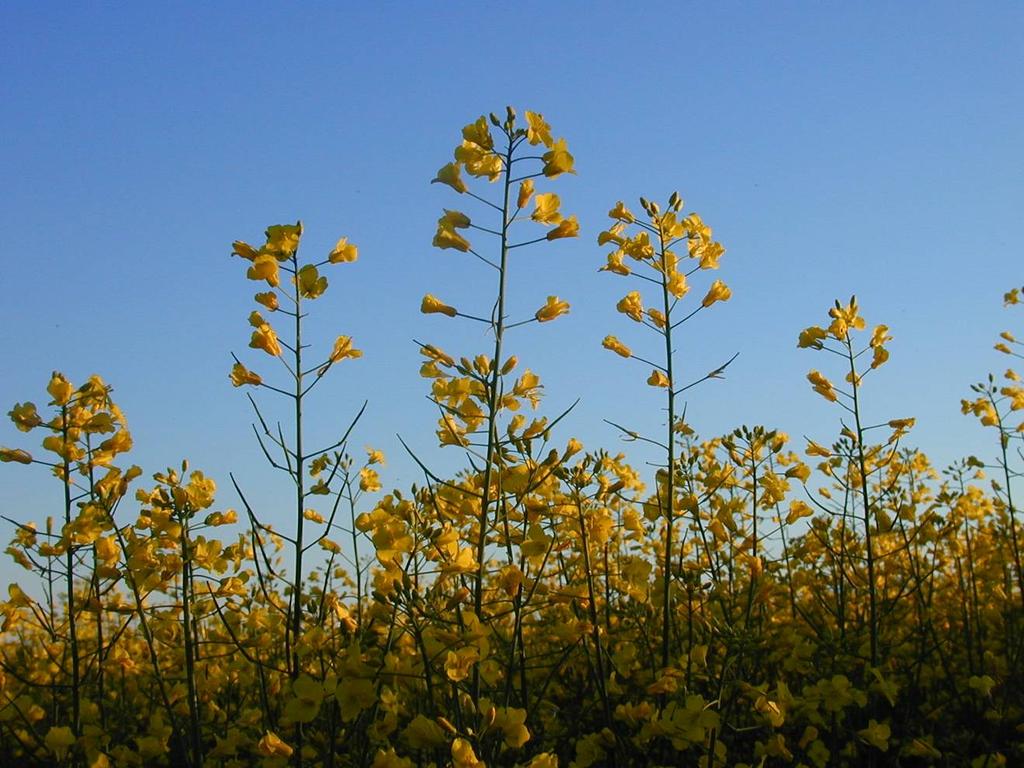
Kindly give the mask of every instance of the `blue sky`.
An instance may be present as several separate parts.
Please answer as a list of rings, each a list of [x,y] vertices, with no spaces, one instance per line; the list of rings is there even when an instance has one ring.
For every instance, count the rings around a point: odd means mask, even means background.
[[[256,241],[267,224],[304,220],[306,249],[325,253],[343,233],[360,246],[360,261],[331,272],[332,287],[310,321],[316,339],[351,333],[366,356],[342,366],[314,401],[315,433],[328,439],[368,397],[370,404],[353,445],[373,444],[389,454],[384,484],[406,487],[420,478],[394,438],[397,432],[440,471],[460,465],[457,453],[438,449],[414,336],[463,355],[488,350],[480,330],[417,311],[424,292],[485,313],[493,286],[484,266],[429,245],[440,210],[468,202],[429,180],[449,158],[464,123],[507,104],[542,112],[575,153],[578,173],[551,186],[582,223],[582,237],[523,254],[511,281],[511,304],[526,316],[554,293],[573,304],[572,314],[544,327],[530,326],[510,344],[546,383],[548,415],[583,397],[561,432],[595,447],[620,445],[606,418],[645,430],[659,430],[660,394],[643,384],[648,371],[600,348],[610,332],[639,349],[647,342],[613,306],[632,285],[597,271],[605,256],[594,240],[615,200],[664,199],[677,188],[728,249],[719,274],[734,290],[734,299],[686,325],[679,347],[684,369],[700,375],[739,351],[727,379],[693,390],[687,413],[707,436],[754,422],[827,441],[837,430],[838,412],[811,392],[804,374],[830,363],[794,344],[800,328],[822,321],[833,298],[857,294],[869,323],[886,322],[893,332],[892,360],[867,387],[868,412],[878,419],[918,416],[913,439],[942,465],[966,453],[992,454],[993,440],[957,409],[970,383],[1007,362],[990,348],[998,331],[1022,325],[1001,303],[1002,292],[1024,282],[1021,253],[1024,7],[1016,3],[517,3],[514,11],[482,3],[235,3],[211,4],[4,4],[0,71],[4,293],[0,339],[0,404],[46,399],[43,389],[53,368],[79,381],[95,371],[114,385],[137,439],[134,460],[151,473],[187,457],[220,481],[222,507],[239,506],[226,477],[233,470],[273,517],[288,495],[261,463],[244,397],[227,382],[231,351],[263,364],[247,347],[252,288],[229,245],[236,238]],[[59,490],[39,469],[0,467],[0,514],[37,521],[59,506]],[[32,448],[5,422],[0,444]]]

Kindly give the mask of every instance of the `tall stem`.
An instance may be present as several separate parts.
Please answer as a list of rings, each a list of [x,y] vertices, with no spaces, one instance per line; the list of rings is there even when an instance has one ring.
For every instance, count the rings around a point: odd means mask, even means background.
[[[74,546],[71,538],[72,506],[70,473],[71,469],[68,451],[69,433],[68,407],[64,404],[61,408],[61,432],[63,444],[62,462],[65,516],[65,523],[67,527],[66,578],[69,631],[71,662],[72,732],[77,737],[80,732],[80,665],[78,643],[74,574]]]
[[[593,571],[591,563],[587,529],[582,501],[578,489],[575,495],[578,521],[580,527],[582,551],[584,559],[584,569],[588,594],[588,613],[595,650],[597,686],[602,705],[605,727],[609,729],[612,725],[611,710],[606,687],[607,679],[604,670],[604,652],[601,638],[600,625],[597,610]],[[614,763],[614,754],[612,759]]]
[[[488,438],[484,471],[477,545],[477,572],[474,587],[474,609],[478,619],[482,620],[483,588],[484,581],[486,536],[488,524],[488,509],[491,502],[491,484],[496,452],[498,446],[497,423],[502,348],[505,325],[505,300],[508,250],[509,204],[513,150],[515,146],[513,139],[509,137],[504,160],[502,218],[500,243],[499,281],[496,314],[493,320],[495,339],[488,395]],[[479,667],[475,666],[473,683],[474,703],[478,702],[480,695],[480,682]]]
[[[663,616],[661,658],[661,664],[663,668],[668,666],[670,654],[670,640],[672,624],[671,615],[671,571],[674,519],[674,493],[675,445],[674,441],[675,409],[671,309],[671,295],[668,288],[669,273],[666,243],[659,227],[663,308],[665,319],[665,327],[663,331],[665,343],[666,374],[668,379],[668,415],[667,434],[666,503],[664,510],[666,524],[663,581]]]
[[[874,572],[875,561],[873,547],[871,504],[868,491],[868,477],[863,440],[863,433],[859,405],[859,384],[851,342],[847,336],[846,343],[850,369],[853,397],[853,412],[855,420],[857,441],[856,451],[860,477],[860,490],[865,531],[866,560],[869,606],[870,665],[877,668],[878,654],[877,599]]]
[[[297,679],[300,673],[298,646],[302,625],[304,498],[303,412],[302,319],[301,293],[298,276],[299,271],[297,249],[292,254],[291,259],[294,272],[294,376],[295,470],[294,477],[296,492],[295,570],[292,587],[291,644],[292,658],[289,666],[292,680]],[[302,723],[295,722],[295,764],[301,768],[303,763],[302,752],[303,738]]]
[[[189,740],[192,756],[192,764],[198,768],[202,763],[202,756],[198,696],[196,686],[196,654],[192,612],[192,562],[187,520],[185,514],[179,514],[181,529],[180,542],[183,563],[182,574],[182,626],[185,656],[185,671],[186,675],[190,724]]]

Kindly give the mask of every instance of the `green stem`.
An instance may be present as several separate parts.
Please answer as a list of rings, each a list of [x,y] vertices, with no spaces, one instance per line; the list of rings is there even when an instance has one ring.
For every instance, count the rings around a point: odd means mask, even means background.
[[[859,382],[850,341],[848,337],[846,341],[850,370],[853,399],[853,413],[855,421],[857,438],[856,455],[860,477],[860,491],[865,531],[866,561],[869,605],[869,625],[870,663],[873,668],[878,666],[878,634],[877,601],[875,578],[875,562],[873,544],[871,504],[868,491],[868,475],[863,440],[864,431],[861,423],[859,403]]]
[[[674,519],[674,494],[675,444],[674,437],[675,415],[675,398],[673,370],[673,357],[671,311],[672,305],[671,295],[668,288],[668,256],[664,237],[659,228],[663,309],[665,317],[665,326],[663,330],[666,362],[665,371],[669,382],[668,391],[668,406],[666,500],[667,505],[664,511],[666,521],[663,584],[663,620],[661,644],[661,668],[669,666],[672,623],[671,610],[671,571]],[[656,494],[661,490],[656,488]]]
[[[189,739],[192,756],[192,764],[198,768],[202,765],[202,745],[196,683],[196,651],[193,633],[192,598],[192,562],[187,517],[184,510],[179,510],[179,523],[181,527],[180,542],[182,553],[182,629],[183,633],[190,728]]]
[[[488,508],[491,502],[491,481],[494,468],[496,451],[499,443],[497,432],[497,420],[499,404],[498,396],[501,373],[501,360],[505,315],[505,301],[508,251],[509,203],[511,182],[509,174],[514,146],[510,136],[505,158],[506,162],[503,177],[503,194],[498,295],[494,324],[495,340],[488,396],[488,438],[485,462],[477,544],[477,570],[474,587],[474,610],[478,619],[482,621],[483,590],[485,565],[485,552],[488,515]],[[478,704],[480,696],[480,684],[479,665],[475,665],[473,679],[473,695],[474,705]]]
[[[304,505],[305,494],[304,483],[303,428],[303,413],[302,409],[304,393],[303,383],[304,377],[302,365],[302,297],[297,278],[294,282],[294,302],[295,306],[294,329],[294,420],[295,424],[294,477],[296,488],[296,533],[294,545],[295,557],[295,571],[292,586],[292,611],[290,631],[290,646],[292,654],[289,667],[291,679],[296,680],[300,673],[300,661],[298,647],[302,626]],[[303,743],[302,724],[297,722],[295,726],[295,765],[299,768],[303,765],[302,749]],[[296,276],[299,270],[297,250],[292,253],[291,259]]]
[[[61,407],[61,432],[63,445],[62,458],[63,481],[66,533],[67,540],[66,565],[66,579],[71,662],[72,732],[77,737],[80,733],[80,663],[79,659],[74,574],[74,548],[71,538],[72,506],[70,473],[71,469],[68,453],[69,432],[68,409],[66,404]]]

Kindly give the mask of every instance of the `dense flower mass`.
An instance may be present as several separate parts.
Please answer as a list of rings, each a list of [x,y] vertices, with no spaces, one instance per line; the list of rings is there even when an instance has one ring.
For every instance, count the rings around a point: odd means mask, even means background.
[[[732,292],[722,280],[709,280],[726,250],[675,192],[664,205],[642,198],[636,213],[618,201],[596,242],[612,249],[602,270],[633,284],[608,316],[636,338],[600,341],[625,367],[639,361],[633,407],[654,397],[665,428],[654,436],[629,429],[630,412],[608,415],[635,455],[587,447],[569,435],[569,411],[543,413],[543,384],[509,347],[570,312],[570,303],[530,278],[527,297],[509,291],[521,247],[543,248],[553,258],[580,227],[556,193],[534,188],[571,180],[576,160],[541,113],[509,109],[468,122],[434,181],[475,209],[442,213],[433,243],[495,278],[494,293],[458,310],[429,293],[422,298],[423,321],[482,323],[488,348],[459,354],[420,342],[421,376],[438,414],[437,441],[467,458],[462,471],[443,476],[414,454],[424,479],[407,490],[386,489],[381,449],[351,449],[362,409],[328,445],[309,445],[309,393],[364,354],[346,334],[321,349],[302,331],[359,252],[344,236],[323,258],[301,259],[302,223],[270,226],[263,245],[232,244],[250,280],[262,283],[249,319],[253,362],[235,358],[228,379],[251,394],[255,438],[294,503],[272,526],[263,503],[246,492],[244,469],[231,476],[229,492],[186,461],[151,474],[130,463],[131,433],[109,385],[97,375],[78,383],[55,371],[36,400],[15,403],[7,415],[26,446],[0,447],[4,481],[37,464],[53,476],[55,511],[42,522],[14,521],[8,554],[26,573],[0,603],[0,761],[17,766],[331,767],[344,768],[670,766],[991,766],[1024,764],[1024,538],[1019,511],[1024,388],[1014,368],[974,385],[960,409],[994,433],[992,460],[969,456],[940,472],[910,441],[914,417],[866,417],[893,337],[887,324],[868,329],[856,299],[830,307],[826,324],[794,332],[797,346],[817,355],[807,398],[840,416],[831,437],[794,442],[780,429],[743,426],[703,440],[686,421],[682,393],[723,374],[734,359],[716,350],[725,340],[681,336],[697,313],[720,312]],[[995,349],[1020,359],[1021,341],[1005,330]],[[1017,307],[1023,289],[1012,289],[1003,300]]]

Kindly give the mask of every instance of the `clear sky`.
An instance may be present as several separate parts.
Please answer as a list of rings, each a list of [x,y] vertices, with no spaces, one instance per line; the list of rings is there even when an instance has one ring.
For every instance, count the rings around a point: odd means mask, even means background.
[[[829,362],[794,345],[800,328],[823,321],[832,299],[857,294],[869,323],[886,322],[894,336],[891,361],[867,387],[868,412],[879,419],[918,416],[912,439],[942,465],[966,453],[992,454],[992,437],[958,411],[969,384],[1007,362],[991,348],[998,331],[1022,324],[1000,304],[1003,291],[1024,282],[1020,229],[1024,182],[1024,6],[1018,3],[424,3],[6,3],[0,9],[5,36],[0,56],[3,287],[0,315],[0,405],[46,400],[44,387],[53,368],[79,381],[95,371],[113,384],[137,439],[134,460],[151,473],[187,457],[219,480],[221,506],[239,506],[226,477],[232,470],[265,506],[287,502],[283,487],[267,471],[250,434],[248,403],[227,381],[232,350],[265,367],[246,342],[253,289],[229,246],[235,238],[258,241],[266,224],[305,221],[304,248],[323,253],[344,233],[360,246],[360,261],[331,270],[332,289],[313,309],[312,327],[322,340],[351,333],[366,357],[340,366],[313,404],[317,434],[329,438],[368,397],[370,405],[352,445],[372,444],[388,453],[384,485],[405,487],[420,478],[394,438],[399,432],[432,467],[458,467],[457,452],[438,449],[414,336],[460,354],[486,352],[490,342],[475,328],[418,310],[426,291],[485,314],[493,291],[486,268],[429,244],[440,209],[468,203],[430,180],[449,158],[464,123],[507,104],[542,112],[575,153],[578,175],[556,180],[564,211],[579,214],[583,236],[524,254],[511,279],[511,305],[526,317],[551,293],[569,300],[573,313],[543,327],[529,325],[510,345],[546,382],[548,415],[583,397],[560,433],[596,447],[620,445],[606,418],[645,430],[659,429],[661,393],[644,385],[648,370],[600,348],[610,332],[639,349],[652,342],[613,308],[628,283],[597,270],[605,256],[594,240],[615,200],[664,199],[677,188],[728,249],[720,271],[735,297],[686,325],[679,347],[685,370],[700,375],[739,351],[727,379],[694,389],[687,413],[706,436],[755,422],[827,441],[837,431],[838,411],[811,392],[804,374]],[[40,468],[0,466],[0,514],[33,521],[59,509],[59,490]],[[5,421],[0,444],[33,448]]]

